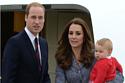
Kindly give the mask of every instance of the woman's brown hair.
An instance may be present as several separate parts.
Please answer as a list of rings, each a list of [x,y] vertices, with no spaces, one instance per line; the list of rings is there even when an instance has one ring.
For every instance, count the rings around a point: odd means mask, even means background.
[[[75,18],[73,19],[68,23],[67,24],[65,27],[65,29],[59,41],[58,40],[59,47],[57,49],[55,56],[56,60],[58,65],[65,70],[69,68],[71,66],[72,62],[73,54],[69,41],[68,37],[69,29],[70,25],[73,24],[77,24],[81,26],[82,26],[82,28],[84,35],[84,40],[81,52],[80,60],[79,61],[85,65],[83,66],[87,68],[90,67],[94,59],[94,55],[93,50],[94,46],[93,48],[94,45],[92,41],[91,33],[90,32],[89,28],[87,24],[83,19],[79,18]]]

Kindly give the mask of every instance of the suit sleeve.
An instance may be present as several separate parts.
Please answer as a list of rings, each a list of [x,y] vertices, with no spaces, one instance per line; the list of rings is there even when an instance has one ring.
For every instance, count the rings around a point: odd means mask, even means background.
[[[19,59],[19,52],[15,39],[11,38],[11,40],[10,38],[5,47],[3,58],[2,61],[3,59],[2,64],[2,83],[15,83],[14,80],[15,82],[16,76],[18,65],[19,61],[18,63]]]
[[[44,41],[43,44],[45,48],[44,47],[44,52],[46,52],[44,56],[45,58],[44,62],[45,60],[45,68],[43,74],[43,79],[42,83],[51,83],[50,78],[48,72],[48,45],[46,40],[42,40]]]

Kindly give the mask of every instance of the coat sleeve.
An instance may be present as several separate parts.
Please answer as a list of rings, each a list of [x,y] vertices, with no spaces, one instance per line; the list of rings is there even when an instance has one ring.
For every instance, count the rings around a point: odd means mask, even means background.
[[[90,77],[90,81],[93,81],[93,83],[102,83],[106,80],[105,79],[107,72],[108,68],[109,69],[107,65],[108,64],[106,64],[103,62],[98,61],[94,66],[91,72]]]
[[[3,59],[2,64],[2,83],[14,83],[15,79],[16,79],[16,75],[18,67],[19,61],[19,51],[16,40],[14,38],[10,38],[12,39],[9,39],[5,47],[3,58],[2,61]]]
[[[65,78],[64,70],[57,65],[56,70],[56,74],[55,83],[65,83],[66,79]]]
[[[123,70],[121,65],[117,60],[117,59],[113,57],[116,67],[117,71],[121,71],[119,72],[123,73]]]
[[[44,39],[43,38],[41,43],[42,45],[43,50],[42,48],[42,52],[44,52],[44,55],[42,55],[42,59],[43,57],[45,58],[41,60],[43,60],[44,65],[43,74],[43,78],[41,83],[51,83],[48,71],[48,45],[46,40]]]

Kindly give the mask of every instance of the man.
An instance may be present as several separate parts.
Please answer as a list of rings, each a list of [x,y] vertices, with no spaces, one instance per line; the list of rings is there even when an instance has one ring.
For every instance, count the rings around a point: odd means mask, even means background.
[[[48,48],[47,43],[44,38],[39,37],[39,33],[43,28],[45,19],[44,18],[45,14],[45,10],[44,5],[43,7],[40,3],[34,2],[30,4],[26,7],[26,12],[25,16],[26,26],[23,31],[16,35],[10,38],[7,43],[5,47],[3,59],[2,72],[2,83],[50,83],[50,80],[48,72]],[[35,40],[37,41],[34,41]]]

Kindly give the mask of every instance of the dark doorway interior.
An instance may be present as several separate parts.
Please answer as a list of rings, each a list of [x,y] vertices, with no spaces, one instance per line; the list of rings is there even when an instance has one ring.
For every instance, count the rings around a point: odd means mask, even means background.
[[[4,46],[6,43],[9,37],[13,35],[14,34],[13,31],[13,21],[14,13],[11,11],[2,11],[1,14],[1,28],[2,26],[1,31],[1,55],[3,55]],[[2,59],[2,56],[1,57]]]

